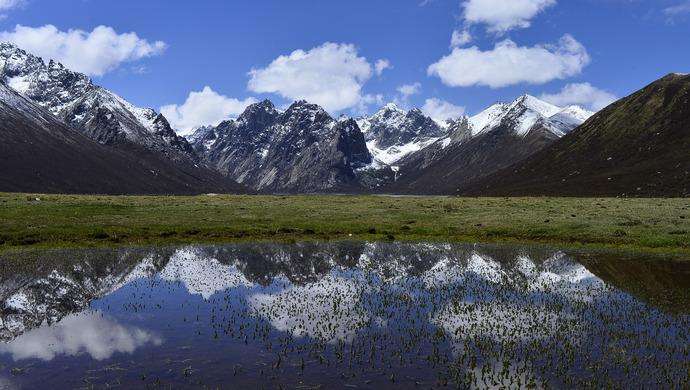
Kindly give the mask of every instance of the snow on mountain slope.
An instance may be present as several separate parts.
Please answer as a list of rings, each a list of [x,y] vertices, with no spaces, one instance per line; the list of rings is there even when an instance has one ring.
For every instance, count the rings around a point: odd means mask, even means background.
[[[0,78],[16,91],[45,108],[61,120],[102,144],[116,144],[125,141],[168,155],[182,155],[193,158],[193,151],[185,139],[176,135],[165,118],[154,110],[136,107],[119,96],[95,84],[85,75],[69,70],[61,64],[51,60],[46,64],[42,59],[27,52],[10,43],[2,42],[0,46]]]
[[[418,152],[431,148],[431,154],[435,154],[452,144],[459,143],[489,132],[501,126],[508,127],[517,137],[525,137],[533,128],[544,128],[557,137],[561,137],[581,124],[593,114],[577,106],[562,108],[551,104],[529,95],[524,95],[510,103],[497,103],[474,116],[463,119],[451,120],[441,125],[422,114],[420,110],[406,111],[391,103],[383,107],[372,116],[359,118],[357,122],[365,136],[368,148],[375,161],[365,169],[378,169],[393,166]]]
[[[501,103],[493,105],[476,115],[469,118],[469,120],[473,135],[475,135],[486,128],[492,128],[497,126],[505,115],[508,105]]]
[[[430,138],[428,139],[415,141],[402,145],[395,145],[385,149],[378,148],[375,140],[369,141],[367,142],[367,146],[374,160],[367,168],[372,168],[377,169],[393,165],[405,157],[415,152],[419,151],[436,142],[439,138]]]
[[[17,94],[13,89],[4,83],[0,82],[0,102],[4,103],[22,113],[29,119],[45,126],[56,120],[48,112],[38,107],[30,101],[29,101],[22,96]]]
[[[367,141],[367,146],[375,161],[368,168],[378,169],[387,166],[391,166],[403,158],[430,145],[446,134],[447,130],[432,119],[426,116],[418,109],[407,111],[403,110],[393,103],[389,103],[370,117],[359,118],[357,122]]]
[[[559,107],[543,101],[530,95],[524,95],[509,104],[499,103],[492,106],[469,119],[473,136],[488,132],[502,125],[507,125],[512,127],[515,134],[519,136],[524,136],[537,125],[542,125],[560,137],[581,124],[593,114],[578,106],[571,106],[564,108]]]
[[[573,105],[562,109],[562,110],[550,117],[549,116],[549,121],[561,127],[576,127],[580,125],[590,118],[594,113],[586,110],[578,106]]]

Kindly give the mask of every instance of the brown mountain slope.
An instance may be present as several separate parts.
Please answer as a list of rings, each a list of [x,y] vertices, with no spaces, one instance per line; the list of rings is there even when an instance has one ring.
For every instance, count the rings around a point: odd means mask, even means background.
[[[528,158],[494,174],[457,188],[455,193],[464,195],[501,196],[548,195],[579,196],[690,196],[690,75],[670,74],[628,97],[620,100],[601,111],[575,130],[552,145]]]
[[[420,194],[454,194],[459,183],[466,183],[478,178],[487,176],[495,172],[527,157],[559,139],[555,135],[542,127],[537,126],[524,136],[515,135],[512,126],[502,125],[492,131],[460,144],[451,145],[444,150],[441,158],[433,159],[430,164],[424,159],[431,158],[424,150],[409,157],[403,161],[399,171],[400,179],[382,190],[384,192]]]
[[[127,194],[194,194],[212,192],[245,192],[243,187],[206,168],[169,162],[159,155],[146,150],[124,150],[100,145],[64,124],[47,111],[15,92],[4,84],[0,83],[0,192],[78,193]]]

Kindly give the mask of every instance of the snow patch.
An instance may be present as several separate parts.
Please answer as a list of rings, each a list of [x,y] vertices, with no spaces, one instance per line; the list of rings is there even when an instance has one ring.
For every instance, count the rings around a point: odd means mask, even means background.
[[[441,138],[432,138],[420,141],[415,141],[402,145],[395,145],[385,149],[379,149],[377,146],[376,141],[371,141],[367,142],[367,147],[375,160],[373,164],[379,167],[382,166],[389,166],[399,161],[403,158],[411,154],[427,147],[440,139]]]
[[[25,94],[30,89],[31,85],[31,81],[29,75],[25,76],[16,76],[8,79],[7,84],[13,89],[21,94]]]

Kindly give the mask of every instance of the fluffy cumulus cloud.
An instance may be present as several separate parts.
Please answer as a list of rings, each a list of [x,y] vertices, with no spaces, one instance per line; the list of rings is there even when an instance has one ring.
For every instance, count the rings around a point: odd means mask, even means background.
[[[40,27],[30,27],[17,25],[13,31],[0,32],[0,40],[13,42],[27,51],[44,58],[57,60],[69,68],[93,76],[100,76],[116,68],[123,63],[161,54],[166,49],[166,44],[160,41],[150,42],[141,38],[135,32],[118,34],[113,28],[105,26],[98,26],[90,32],[79,30],[60,31],[54,25],[47,25]]]
[[[511,40],[504,40],[496,44],[492,50],[482,51],[477,46],[466,48],[456,48],[448,55],[428,67],[428,75],[439,77],[444,84],[452,87],[487,86],[493,88],[499,88],[522,83],[535,84],[542,84],[557,79],[563,79],[580,73],[585,66],[589,64],[590,58],[585,47],[569,35],[564,35],[556,45],[538,45],[530,47],[519,46]]]
[[[563,106],[575,104],[585,106],[597,112],[618,99],[614,94],[597,88],[588,83],[567,84],[560,92],[553,94],[542,94],[540,97],[541,99],[556,105]]]
[[[195,92],[191,92],[184,103],[180,105],[174,104],[161,107],[161,112],[169,121],[173,127],[182,135],[187,135],[194,129],[200,126],[209,125],[216,125],[230,117],[239,115],[249,105],[256,102],[256,99],[250,98],[240,100],[219,94],[207,86],[201,91]]]
[[[376,75],[379,76],[383,73],[384,70],[392,68],[392,66],[389,60],[385,59],[381,59],[377,60],[374,67],[375,69]]]
[[[366,58],[359,56],[356,46],[349,44],[327,43],[307,51],[297,50],[287,55],[281,55],[264,68],[250,70],[249,90],[258,93],[275,93],[287,99],[296,100],[303,99],[323,106],[326,110],[334,112],[357,106],[361,103],[363,86],[372,76],[373,71],[372,66]]]
[[[426,99],[426,100],[422,110],[425,114],[437,121],[442,122],[448,119],[454,119],[462,116],[465,112],[465,107],[455,105],[447,101],[436,98]]]
[[[502,34],[509,30],[517,28],[528,28],[531,24],[531,19],[547,8],[556,4],[556,0],[467,0],[462,3],[463,15],[466,24],[482,24],[487,25],[487,31]]]

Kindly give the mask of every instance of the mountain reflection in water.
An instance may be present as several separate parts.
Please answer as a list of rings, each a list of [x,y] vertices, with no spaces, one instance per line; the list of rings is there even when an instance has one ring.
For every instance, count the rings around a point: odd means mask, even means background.
[[[3,255],[0,276],[0,387],[35,388],[50,381],[53,388],[161,385],[165,387],[297,387],[434,387],[447,385],[455,387],[682,387],[688,384],[690,317],[688,309],[690,264],[686,262],[634,259],[611,255],[586,254],[576,257],[543,248],[486,245],[340,242],[332,243],[260,244],[107,250],[62,250]]]

